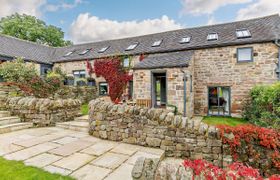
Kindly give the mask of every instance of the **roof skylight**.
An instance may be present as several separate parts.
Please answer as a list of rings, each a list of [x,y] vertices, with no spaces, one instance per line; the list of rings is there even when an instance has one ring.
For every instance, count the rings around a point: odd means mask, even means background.
[[[210,41],[214,40],[218,40],[218,34],[216,33],[209,33],[207,37],[207,40]]]
[[[106,51],[109,47],[110,46],[108,46],[101,48],[98,52],[98,53],[102,53]]]
[[[191,39],[191,37],[189,36],[185,37],[184,37],[178,42],[183,44],[184,43],[189,43]]]
[[[135,43],[134,43],[130,45],[126,48],[126,51],[133,50],[137,47],[139,43],[137,42]]]
[[[67,52],[64,56],[64,57],[71,56],[69,55],[73,54],[74,51],[69,51],[71,52]]]
[[[84,55],[88,53],[91,49],[87,49],[79,53],[79,55]]]
[[[240,30],[236,30],[236,34],[237,38],[247,38],[251,37],[251,34],[249,30],[247,29],[238,29]]]
[[[152,47],[156,47],[160,46],[163,40],[159,40],[155,41],[152,45]]]

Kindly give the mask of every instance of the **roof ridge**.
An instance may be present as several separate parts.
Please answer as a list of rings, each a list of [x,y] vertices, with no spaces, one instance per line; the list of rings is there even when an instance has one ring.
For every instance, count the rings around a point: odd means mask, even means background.
[[[125,40],[133,38],[139,38],[147,36],[160,34],[164,33],[168,33],[175,32],[183,30],[204,28],[211,27],[219,26],[224,25],[233,24],[237,23],[250,21],[259,20],[267,18],[277,17],[276,16],[280,17],[279,14],[273,14],[271,15],[265,16],[249,19],[236,21],[221,23],[210,25],[204,25],[193,27],[186,28],[182,28],[174,30],[160,32],[156,33],[152,33],[143,35],[127,37],[123,38],[103,40],[99,41],[91,42],[76,44],[74,44],[66,47],[72,47],[86,45],[98,43],[104,42],[115,41],[121,40]],[[58,48],[66,48],[64,47],[55,47]]]
[[[4,34],[1,34],[0,32],[0,36],[13,39],[24,42],[32,44],[46,47],[51,48],[55,48],[57,47],[48,46],[50,45],[41,44],[31,41],[23,39],[22,39],[12,36]]]

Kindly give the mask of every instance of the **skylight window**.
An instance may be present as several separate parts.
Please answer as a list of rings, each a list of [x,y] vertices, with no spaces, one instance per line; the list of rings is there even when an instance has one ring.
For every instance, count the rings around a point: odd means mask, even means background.
[[[91,49],[87,49],[79,53],[79,55],[84,55],[88,53]]]
[[[184,43],[189,43],[191,39],[191,37],[189,36],[187,37],[183,37],[179,42],[183,44]]]
[[[137,47],[139,43],[137,42],[135,43],[134,43],[130,45],[126,48],[127,51],[132,50],[133,50]]]
[[[251,34],[249,30],[247,29],[239,29],[241,30],[236,30],[236,34],[237,38],[247,38],[251,37]]]
[[[163,40],[159,40],[155,41],[152,45],[152,47],[157,47],[161,45],[162,41]]]
[[[109,47],[110,46],[107,46],[102,48],[97,52],[101,53],[105,52]]]
[[[216,33],[209,33],[207,37],[207,40],[210,41],[214,40],[218,40],[218,34]]]
[[[63,56],[65,57],[70,56],[72,54],[73,54],[74,51],[71,51],[67,53]]]

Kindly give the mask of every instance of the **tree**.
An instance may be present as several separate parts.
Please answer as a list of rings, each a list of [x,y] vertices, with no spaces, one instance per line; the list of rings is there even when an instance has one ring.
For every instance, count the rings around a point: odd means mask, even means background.
[[[68,41],[64,40],[64,33],[61,29],[51,25],[48,25],[43,21],[33,16],[22,14],[24,15],[21,15],[17,13],[13,14],[13,15],[1,18],[0,23],[0,33],[3,34],[15,37],[21,39],[36,42],[40,44],[43,44],[55,47],[59,47],[66,46],[72,44],[71,41]]]

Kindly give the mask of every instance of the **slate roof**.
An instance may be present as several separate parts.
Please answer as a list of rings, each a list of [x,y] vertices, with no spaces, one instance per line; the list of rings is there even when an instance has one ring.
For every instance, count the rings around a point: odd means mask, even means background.
[[[13,37],[2,35],[0,35],[0,54],[4,56],[15,57],[21,57],[27,60],[39,62],[39,63],[52,64],[53,56],[55,49],[55,48],[50,47],[23,40],[18,39]]]
[[[145,59],[134,66],[134,69],[149,69],[164,68],[169,67],[167,68],[176,67],[184,67],[188,66],[190,60],[191,60],[193,53],[193,51],[191,50],[189,51],[183,51],[166,53],[154,54],[148,55]]]
[[[79,60],[99,58],[109,56],[121,54],[127,54],[131,55],[138,54],[143,54],[162,53],[186,50],[191,50],[205,48],[225,46],[266,42],[272,42],[277,39],[280,39],[280,19],[279,15],[273,15],[260,18],[242,21],[214,25],[183,29],[159,33],[122,39],[102,41],[59,48],[54,48],[9,37],[0,35],[0,54],[10,56],[22,56],[27,59],[37,61],[43,63],[49,63],[70,61]],[[238,39],[236,36],[236,29],[248,29],[251,33],[251,38]],[[214,32],[219,34],[218,40],[212,41],[207,41],[207,35]],[[189,43],[182,44],[178,42],[185,36],[191,36],[191,41]],[[134,50],[128,51],[125,50],[128,46],[135,42],[139,42],[139,44]],[[152,45],[155,41],[163,39],[162,44],[158,47],[152,47]],[[97,53],[100,49],[109,45],[109,48],[103,53]],[[91,49],[91,51],[84,55],[80,55],[78,54],[86,49]],[[65,57],[63,56],[71,51],[75,51],[72,55]]]

